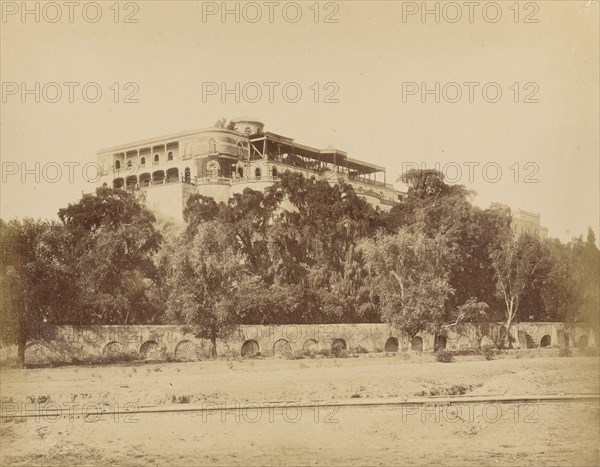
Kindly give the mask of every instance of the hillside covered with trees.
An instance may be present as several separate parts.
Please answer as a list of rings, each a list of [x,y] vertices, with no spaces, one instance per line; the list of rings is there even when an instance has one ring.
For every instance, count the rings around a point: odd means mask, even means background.
[[[191,195],[184,212],[185,225],[158,218],[144,206],[142,194],[104,188],[57,212],[60,222],[26,219],[0,222],[3,259],[0,268],[2,323],[13,323],[21,357],[24,351],[27,330],[43,323],[64,324],[190,324],[200,336],[214,340],[227,335],[237,324],[276,324],[388,322],[411,337],[420,331],[443,332],[446,327],[462,322],[564,321],[569,323],[586,322],[598,328],[600,257],[593,231],[566,244],[556,240],[512,235],[510,213],[500,208],[480,209],[470,202],[471,193],[462,186],[446,184],[438,171],[411,171],[403,177],[409,188],[407,200],[386,212],[376,211],[348,185],[334,185],[288,172],[265,193],[247,189],[225,204],[200,195]]]

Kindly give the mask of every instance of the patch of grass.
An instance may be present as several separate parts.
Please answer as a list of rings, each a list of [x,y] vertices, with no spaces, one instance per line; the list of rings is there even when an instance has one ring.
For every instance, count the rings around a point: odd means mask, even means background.
[[[305,352],[301,351],[297,351],[295,352],[286,354],[285,357],[289,360],[301,360],[306,358],[310,358]]]
[[[351,355],[350,354],[347,349],[340,349],[333,353],[334,357],[339,358],[347,358]]]
[[[171,402],[174,404],[178,403],[179,404],[189,404],[191,399],[189,395],[185,395],[177,396],[173,395],[171,399]]]
[[[463,395],[473,390],[473,386],[469,385],[460,384],[449,387],[436,387],[421,391],[415,394],[417,396],[422,396],[426,397],[431,396],[442,396],[451,395],[449,396],[458,395]]]
[[[487,346],[478,351],[477,349],[466,349],[458,350],[453,352],[455,356],[469,356],[476,355],[486,349],[494,349],[494,347]]]
[[[587,357],[591,357],[598,356],[599,352],[598,353],[598,348],[578,348],[577,352],[579,356]]]
[[[570,348],[566,347],[562,347],[559,351],[558,356],[561,357],[570,357],[572,356],[572,352]]]
[[[131,362],[139,359],[140,358],[133,354],[116,354],[114,355],[104,355],[97,359],[91,363],[102,364],[111,364],[116,363]]]
[[[360,354],[369,353],[369,352],[367,349],[360,345],[358,345],[358,346],[352,349],[351,350],[352,353]]]
[[[45,404],[49,402],[50,400],[50,396],[46,395],[32,396],[31,395],[26,397],[27,402],[33,404]]]
[[[460,385],[455,385],[451,386],[448,390],[448,395],[463,395],[473,390],[473,388],[471,385],[467,386],[468,385],[458,384]]]

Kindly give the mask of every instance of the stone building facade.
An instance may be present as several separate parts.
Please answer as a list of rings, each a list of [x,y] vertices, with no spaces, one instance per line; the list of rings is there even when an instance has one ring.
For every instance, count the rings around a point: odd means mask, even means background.
[[[264,131],[264,124],[254,119],[245,118],[233,120],[233,128],[210,128],[153,138],[100,150],[96,156],[101,169],[100,186],[144,191],[148,207],[182,221],[182,212],[188,197],[194,193],[212,197],[218,202],[225,202],[236,193],[241,193],[246,188],[263,191],[277,181],[286,170],[301,173],[308,178],[326,179],[332,185],[340,181],[352,185],[357,193],[378,209],[387,210],[404,199],[405,194],[387,183],[385,167],[351,158],[343,151],[334,148],[318,149],[298,143],[291,138]]]
[[[492,207],[494,206],[503,208],[507,208],[511,211],[512,221],[511,225],[514,235],[517,237],[524,234],[529,234],[544,239],[548,238],[548,229],[541,225],[541,216],[539,213],[535,213],[517,208],[518,209],[512,209],[507,205],[500,203],[492,203]]]

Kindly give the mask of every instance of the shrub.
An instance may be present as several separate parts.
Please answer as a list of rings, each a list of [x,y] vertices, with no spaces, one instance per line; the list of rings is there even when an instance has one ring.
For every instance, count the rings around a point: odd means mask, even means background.
[[[455,395],[463,395],[473,390],[473,386],[469,385],[459,384],[448,387],[443,387],[441,386],[429,388],[428,390],[423,390],[415,394],[415,396],[434,397],[438,396]]]
[[[359,354],[364,353],[368,353],[368,350],[360,345],[359,344],[356,348],[352,349],[352,352],[355,353]]]
[[[171,402],[174,404],[178,403],[181,404],[186,404],[190,403],[190,396],[188,395],[177,396],[173,395],[171,399]]]
[[[486,347],[482,349],[481,354],[484,356],[485,360],[493,360],[496,354],[496,350],[490,347]]]
[[[558,357],[570,357],[572,354],[571,350],[567,347],[562,347],[559,351]]]
[[[472,386],[468,386],[463,384],[458,384],[460,385],[455,385],[449,388],[447,392],[448,392],[448,395],[463,395],[471,391],[473,388]]]
[[[312,353],[304,351],[297,351],[295,352],[286,354],[285,357],[289,360],[299,360],[307,358],[313,358],[313,357]]]
[[[454,355],[451,351],[445,350],[439,350],[436,354],[436,360],[439,362],[445,363],[449,363],[453,362],[454,356]]]
[[[320,350],[319,350],[318,354],[323,356],[326,357],[330,357],[331,355],[331,351],[329,348],[325,348]]]
[[[348,350],[344,349],[341,349],[336,352],[335,352],[334,356],[337,358],[348,358],[350,354],[349,354]]]

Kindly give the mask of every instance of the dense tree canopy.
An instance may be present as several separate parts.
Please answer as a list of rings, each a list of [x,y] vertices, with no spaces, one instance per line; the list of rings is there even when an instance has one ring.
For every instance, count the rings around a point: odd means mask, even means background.
[[[409,187],[406,201],[385,212],[375,209],[349,186],[287,172],[264,193],[247,189],[223,204],[198,194],[190,196],[184,211],[185,226],[153,215],[135,193],[104,188],[59,211],[60,223],[31,220],[0,222],[3,250],[0,278],[3,322],[12,321],[22,328],[43,322],[91,324],[181,323],[193,325],[198,334],[214,341],[224,336],[237,324],[285,324],[387,321],[411,336],[421,331],[440,332],[458,322],[512,320],[586,322],[598,326],[600,255],[593,231],[564,245],[557,240],[512,235],[510,212],[498,206],[483,210],[471,203],[473,194],[460,185],[446,185],[441,173],[430,171],[409,171],[403,178]]]

